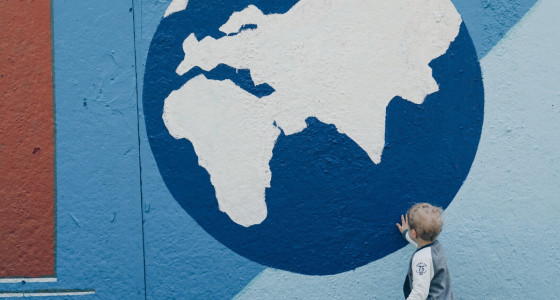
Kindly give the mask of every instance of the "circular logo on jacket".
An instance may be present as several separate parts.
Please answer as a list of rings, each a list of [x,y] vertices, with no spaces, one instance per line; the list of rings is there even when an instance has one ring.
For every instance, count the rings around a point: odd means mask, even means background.
[[[414,202],[428,202],[445,207],[451,202],[467,175],[475,155],[481,132],[484,100],[481,73],[474,46],[460,16],[449,0],[436,0],[427,2],[314,0],[286,1],[192,1],[172,1],[151,42],[144,79],[144,112],[149,141],[160,172],[170,192],[185,211],[216,239],[240,255],[267,266],[305,274],[333,274],[353,269],[390,254],[404,245],[394,227],[395,220]]]
[[[420,276],[426,273],[427,272],[426,268],[427,266],[424,262],[420,262],[416,264],[416,271]]]

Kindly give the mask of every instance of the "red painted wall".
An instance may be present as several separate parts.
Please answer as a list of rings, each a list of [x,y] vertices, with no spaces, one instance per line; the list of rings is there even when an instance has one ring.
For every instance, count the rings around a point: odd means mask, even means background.
[[[50,1],[0,1],[0,181],[0,277],[42,277],[55,275],[54,240],[54,213],[55,205],[54,176],[54,149],[53,108]]]

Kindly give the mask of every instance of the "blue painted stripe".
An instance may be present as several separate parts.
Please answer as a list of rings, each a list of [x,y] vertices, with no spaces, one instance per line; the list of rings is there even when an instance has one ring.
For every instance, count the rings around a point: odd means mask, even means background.
[[[57,284],[26,284],[25,289],[95,289],[96,294],[88,297],[103,299],[135,299],[144,297],[143,262],[141,229],[137,123],[134,66],[133,22],[130,1],[53,1],[53,32],[56,117],[57,235]]]
[[[504,36],[509,30],[513,26],[522,18],[538,0],[482,0],[478,1],[468,0],[451,0],[461,15],[467,27],[478,54],[479,59],[483,58]]]

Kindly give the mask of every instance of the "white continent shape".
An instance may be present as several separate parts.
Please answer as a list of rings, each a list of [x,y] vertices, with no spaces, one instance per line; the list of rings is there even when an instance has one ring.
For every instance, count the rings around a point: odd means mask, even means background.
[[[163,118],[170,134],[177,139],[186,138],[192,143],[201,165],[209,172],[220,208],[236,223],[246,227],[261,223],[267,216],[265,189],[270,187],[271,173],[269,165],[275,143],[282,130],[287,136],[306,129],[306,119],[313,116],[325,124],[334,124],[340,133],[345,134],[359,145],[369,156],[373,163],[379,164],[384,145],[386,107],[396,95],[417,104],[422,103],[427,95],[439,91],[428,63],[446,52],[450,44],[458,34],[462,19],[449,0],[301,0],[286,13],[265,15],[254,5],[233,14],[220,30],[228,35],[218,39],[207,37],[199,41],[192,33],[183,43],[184,59],[176,69],[177,74],[182,75],[196,66],[208,71],[223,63],[238,69],[249,69],[255,84],[266,82],[276,90],[270,95],[259,99],[228,80],[208,80],[202,75],[195,77],[173,92],[165,99]],[[241,30],[242,25],[255,24],[255,29]]]

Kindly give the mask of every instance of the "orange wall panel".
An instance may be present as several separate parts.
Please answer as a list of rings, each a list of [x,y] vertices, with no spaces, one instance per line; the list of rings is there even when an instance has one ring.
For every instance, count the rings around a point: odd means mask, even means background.
[[[51,35],[50,1],[0,1],[0,100],[0,277],[42,277],[55,275],[54,239],[54,215],[55,201],[54,174],[54,140]]]

